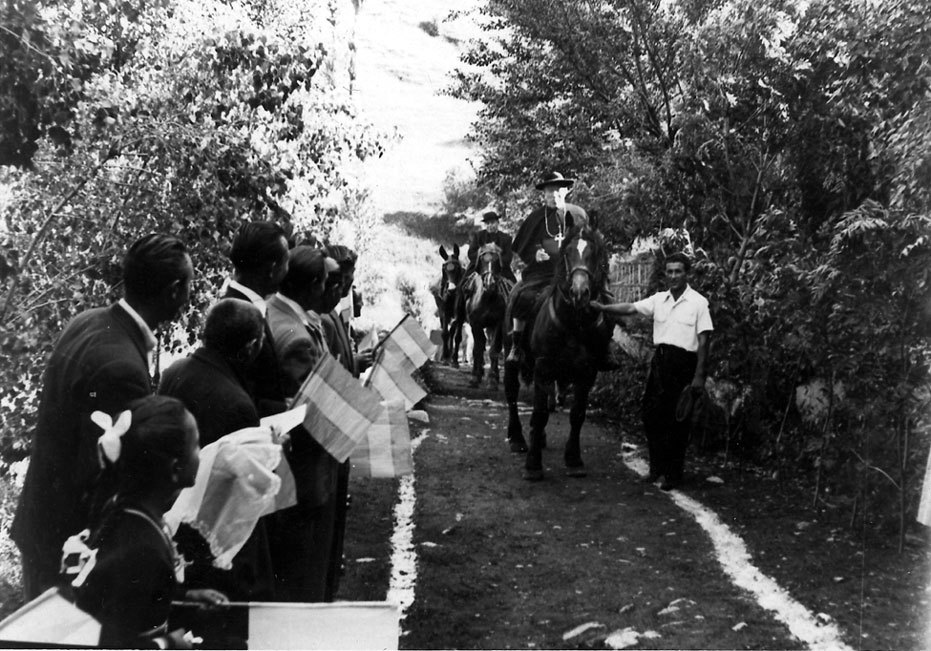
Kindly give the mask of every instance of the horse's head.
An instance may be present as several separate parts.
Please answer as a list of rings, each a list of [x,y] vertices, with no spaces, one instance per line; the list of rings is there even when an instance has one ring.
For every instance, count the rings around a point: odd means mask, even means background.
[[[439,250],[440,255],[444,261],[442,267],[442,284],[441,291],[444,293],[455,290],[459,287],[464,275],[464,269],[459,258],[459,246],[454,244],[451,256],[441,244]]]
[[[489,243],[484,245],[477,251],[475,267],[476,271],[482,278],[485,287],[492,287],[502,271],[501,248],[495,243]]]
[[[557,268],[556,279],[566,293],[574,308],[578,309],[587,308],[594,293],[602,284],[607,265],[606,249],[601,233],[585,225],[571,229],[560,251],[560,262]]]

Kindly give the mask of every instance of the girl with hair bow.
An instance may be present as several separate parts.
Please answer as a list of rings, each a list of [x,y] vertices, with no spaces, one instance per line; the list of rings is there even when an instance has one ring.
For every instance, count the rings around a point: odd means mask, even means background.
[[[183,630],[168,631],[168,617],[172,599],[183,599],[217,607],[228,603],[226,596],[215,590],[183,590],[184,559],[178,555],[163,517],[182,489],[193,485],[199,462],[198,432],[195,420],[179,400],[162,396],[149,396],[135,401],[114,421],[99,411],[91,418],[105,430],[99,441],[100,455],[116,470],[117,494],[104,506],[98,527],[69,539],[65,546],[63,565],[68,565],[68,556],[78,559],[77,567],[62,569],[71,576],[78,606],[101,622],[100,646],[111,648],[191,648],[193,638]]]

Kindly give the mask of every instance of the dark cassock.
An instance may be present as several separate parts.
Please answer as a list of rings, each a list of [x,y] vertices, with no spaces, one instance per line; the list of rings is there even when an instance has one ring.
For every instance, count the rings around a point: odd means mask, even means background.
[[[587,213],[578,205],[566,203],[564,216],[559,215],[558,209],[545,206],[535,209],[523,222],[515,235],[512,250],[526,265],[519,282],[514,288],[509,305],[509,318],[530,319],[535,312],[534,304],[538,295],[552,280],[558,260],[560,247],[570,229],[578,225],[588,224]],[[536,261],[536,252],[542,247],[551,257],[543,261]]]

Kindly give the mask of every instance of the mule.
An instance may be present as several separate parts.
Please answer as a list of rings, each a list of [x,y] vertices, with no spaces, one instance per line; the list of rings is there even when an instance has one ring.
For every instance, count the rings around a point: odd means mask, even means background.
[[[568,475],[580,477],[586,474],[581,454],[580,433],[585,419],[590,390],[596,380],[598,363],[606,353],[613,326],[606,322],[603,315],[590,306],[590,302],[603,287],[607,270],[607,254],[603,239],[599,232],[585,225],[570,231],[561,247],[553,282],[539,297],[531,332],[522,339],[530,344],[524,349],[521,362],[506,362],[505,367],[505,391],[509,409],[508,426],[508,440],[512,452],[526,452],[524,477],[529,480],[543,479],[542,450],[546,447],[545,430],[549,417],[548,400],[557,383],[571,384],[574,398],[570,411],[570,430],[564,453],[564,461]],[[523,436],[517,405],[521,377],[533,386],[533,407],[530,422],[530,445]]]
[[[462,287],[465,271],[459,256],[459,246],[454,244],[451,256],[446,250],[444,246],[440,246],[439,251],[443,261],[439,286],[433,288],[433,292],[441,325],[442,349],[442,361],[458,369],[459,363],[459,350],[462,338],[462,326],[464,322],[464,304],[461,298]]]
[[[475,273],[470,275],[463,288],[464,311],[472,332],[473,341],[472,362],[472,378],[468,385],[472,387],[478,387],[484,377],[485,353],[487,347],[489,358],[489,384],[493,389],[497,389],[500,374],[499,361],[503,345],[505,317],[508,298],[515,283],[503,275],[504,268],[501,256],[502,250],[496,243],[487,243],[476,252]]]

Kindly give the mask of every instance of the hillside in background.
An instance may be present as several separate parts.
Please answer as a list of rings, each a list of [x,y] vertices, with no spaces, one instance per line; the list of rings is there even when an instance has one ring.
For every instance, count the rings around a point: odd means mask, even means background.
[[[476,30],[466,17],[447,22],[451,4],[442,0],[368,0],[362,3],[356,26],[356,78],[354,86],[354,100],[364,117],[384,131],[396,131],[399,138],[383,158],[366,164],[365,175],[373,190],[374,207],[381,215],[398,211],[433,212],[442,201],[442,180],[450,169],[468,173],[468,159],[472,152],[465,140],[470,123],[475,119],[476,106],[440,93],[449,83],[448,72],[457,64],[462,45]],[[456,9],[465,10],[470,1],[456,3]]]
[[[406,311],[414,312],[428,329],[438,325],[428,285],[439,277],[438,241],[418,236],[411,224],[432,219],[442,207],[444,178],[451,172],[463,178],[471,174],[468,159],[474,153],[464,138],[477,111],[476,105],[441,94],[449,82],[448,72],[457,65],[464,42],[477,31],[466,17],[449,22],[450,3],[439,0],[366,0],[361,6],[356,24],[354,101],[362,118],[373,123],[378,130],[397,135],[382,158],[366,162],[363,169],[364,181],[371,189],[372,208],[380,218],[373,241],[360,260],[358,281],[368,303],[361,327],[369,321],[380,327],[389,327]],[[437,236],[449,246],[453,236]],[[467,9],[469,2],[457,3],[456,9]]]

